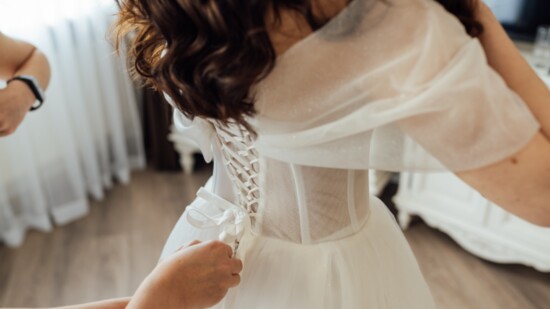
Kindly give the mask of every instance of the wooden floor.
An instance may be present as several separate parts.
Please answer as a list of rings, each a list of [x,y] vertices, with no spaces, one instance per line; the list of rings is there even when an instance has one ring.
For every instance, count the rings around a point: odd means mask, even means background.
[[[56,230],[49,235],[31,231],[23,247],[15,250],[0,246],[0,306],[30,307],[63,305],[107,298],[130,295],[155,264],[167,235],[188,202],[193,198],[196,191],[206,180],[211,172],[208,168],[204,168],[193,176],[147,171],[134,174],[132,183],[128,186],[119,186],[112,190],[104,202],[94,203],[90,215],[84,219]],[[406,233],[440,308],[522,308],[550,308],[550,274],[542,274],[523,266],[504,266],[485,262],[468,254],[442,233],[434,231],[418,220]]]

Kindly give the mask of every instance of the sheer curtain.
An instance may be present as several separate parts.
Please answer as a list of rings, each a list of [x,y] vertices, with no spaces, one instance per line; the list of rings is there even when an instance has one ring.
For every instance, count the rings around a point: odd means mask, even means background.
[[[89,209],[88,196],[99,200],[104,198],[105,190],[113,186],[113,179],[126,184],[130,179],[130,170],[145,166],[141,128],[135,91],[124,67],[124,59],[117,59],[106,35],[117,11],[113,0],[17,0],[0,0],[0,31],[12,36],[29,41],[46,53],[51,64],[53,73],[50,86],[46,93],[46,102],[41,109],[28,115],[22,125],[14,135],[0,139],[0,241],[10,246],[19,246],[29,228],[49,232],[54,224],[65,224],[86,215]]]

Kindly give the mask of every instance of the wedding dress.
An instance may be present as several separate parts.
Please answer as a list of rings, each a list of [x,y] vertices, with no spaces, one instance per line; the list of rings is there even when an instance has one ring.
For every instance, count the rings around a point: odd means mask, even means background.
[[[241,285],[230,290],[226,298],[214,308],[260,309],[307,308],[435,308],[433,299],[408,244],[394,219],[381,201],[368,192],[368,169],[407,171],[467,170],[486,166],[514,154],[528,143],[539,129],[539,125],[524,103],[489,66],[479,41],[468,36],[460,22],[434,0],[355,0],[327,25],[298,43],[279,58],[272,73],[254,88],[258,113],[250,122],[257,132],[257,139],[239,125],[221,126],[214,120],[197,118],[190,120],[175,111],[175,122],[178,128],[199,144],[206,159],[215,161],[212,180],[198,192],[198,197],[186,210],[170,236],[163,252],[164,257],[192,240],[222,239],[234,247],[244,264]],[[431,155],[429,160],[419,162],[413,153],[423,152]]]

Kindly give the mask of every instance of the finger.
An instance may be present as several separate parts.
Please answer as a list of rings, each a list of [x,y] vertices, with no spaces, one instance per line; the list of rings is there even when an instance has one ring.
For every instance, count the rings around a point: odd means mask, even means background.
[[[234,252],[232,247],[228,245],[226,246],[227,248],[228,256],[231,258],[235,257],[234,256]]]
[[[192,246],[197,245],[201,243],[201,241],[197,240],[193,240],[195,241],[190,242],[185,245],[182,246],[178,248],[175,252],[178,252]]]
[[[191,242],[184,246],[185,247],[189,247],[200,244],[202,242],[198,240],[195,240]]]
[[[219,251],[222,252],[226,252],[226,253],[229,258],[233,258],[233,250],[231,246],[221,241],[215,241],[215,243],[224,251]]]
[[[233,256],[233,249],[227,244],[223,242],[218,240],[213,240],[215,241],[210,241],[204,244],[204,245],[212,250],[213,254],[214,252],[218,258],[224,255],[230,258],[234,257]]]
[[[4,124],[0,124],[0,136],[5,136],[9,134],[9,126]]]
[[[243,264],[241,260],[237,259],[232,259],[230,262],[232,273],[233,275],[237,275],[238,274],[242,271],[243,267]]]
[[[235,287],[239,285],[241,281],[241,279],[240,275],[233,275],[229,278],[228,283],[228,285],[230,288]]]

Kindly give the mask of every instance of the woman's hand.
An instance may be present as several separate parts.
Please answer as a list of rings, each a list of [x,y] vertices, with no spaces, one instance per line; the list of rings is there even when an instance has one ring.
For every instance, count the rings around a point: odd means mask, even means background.
[[[242,261],[232,258],[233,253],[231,247],[219,241],[213,241],[204,243],[194,242],[184,247],[171,256],[161,262],[138,289],[127,308],[163,308],[168,309],[172,308],[183,309],[206,308],[214,305],[223,299],[229,288],[237,286],[240,282],[239,274],[242,269]]]
[[[20,81],[13,81],[4,89],[0,89],[0,137],[12,134],[22,122],[25,116],[35,101],[34,95],[28,86]]]
[[[171,309],[191,309],[211,307],[223,299],[229,288],[237,286],[240,282],[240,273],[242,269],[242,262],[232,257],[233,253],[231,247],[219,241],[214,241],[203,243],[196,241],[181,248],[171,256],[160,262],[150,275],[144,280],[132,298],[115,299],[54,309],[139,309],[143,308],[148,309],[154,308]]]
[[[47,87],[50,79],[50,67],[46,56],[32,45],[26,42],[12,38],[0,33],[0,79],[7,80],[18,75],[29,75],[35,77],[44,91]],[[9,83],[5,89],[0,89],[0,137],[13,133],[23,120],[23,119],[35,101],[35,97],[28,85],[21,81],[16,80]]]

